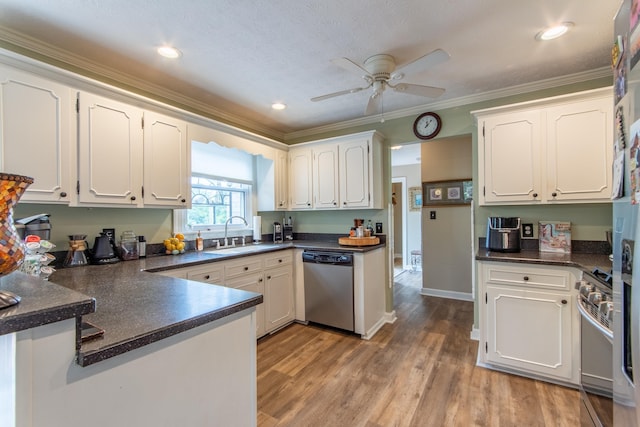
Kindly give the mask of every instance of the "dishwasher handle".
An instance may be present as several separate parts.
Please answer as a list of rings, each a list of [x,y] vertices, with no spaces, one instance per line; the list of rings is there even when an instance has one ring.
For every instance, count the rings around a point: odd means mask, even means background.
[[[308,251],[304,251],[302,255],[303,259],[303,262],[308,263],[324,264],[346,266],[353,266],[353,254],[351,253]]]

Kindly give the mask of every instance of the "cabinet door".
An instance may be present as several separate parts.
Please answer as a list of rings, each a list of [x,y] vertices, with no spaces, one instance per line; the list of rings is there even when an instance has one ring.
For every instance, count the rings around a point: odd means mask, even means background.
[[[276,210],[286,210],[288,207],[288,189],[289,185],[288,176],[288,152],[280,150],[278,150],[276,154],[275,167],[275,190]]]
[[[266,331],[270,332],[294,320],[294,298],[293,275],[291,266],[271,269],[265,271],[265,287],[264,291],[265,297],[265,307]]]
[[[265,287],[262,273],[255,273],[243,276],[227,281],[226,286],[233,288],[262,294],[264,299],[265,291]],[[265,333],[265,304],[262,303],[256,306],[256,338],[263,336]]]
[[[313,174],[314,208],[330,208],[334,209],[338,207],[339,197],[339,193],[338,176],[339,172],[338,167],[338,145],[334,144],[323,144],[313,150]]]
[[[289,171],[289,193],[291,200],[291,209],[312,209],[312,156],[311,149],[307,148],[293,149],[289,153],[289,162],[290,166]]]
[[[570,380],[572,376],[572,304],[570,304],[570,295],[566,293],[542,292],[491,286],[486,286],[486,314],[487,318],[486,345],[486,360],[490,362],[564,380]]]
[[[186,124],[179,120],[152,112],[144,112],[144,119],[144,206],[153,205],[180,208],[184,208],[190,206],[190,177],[186,133]]]
[[[547,193],[546,198],[550,201],[610,201],[611,194],[613,139],[613,104],[610,97],[570,103],[547,109]]]
[[[125,205],[141,206],[143,141],[142,128],[142,110],[132,106],[82,91],[79,95],[79,202],[90,204]]]
[[[370,169],[369,154],[370,152],[368,139],[358,139],[353,141],[341,142],[339,145],[339,168],[340,186],[340,207],[345,208],[361,208],[370,207]]]
[[[22,202],[69,203],[75,184],[76,174],[75,157],[75,133],[71,124],[73,103],[71,91],[69,87],[20,71],[5,67],[0,67],[0,152],[1,170],[8,172],[33,177],[34,181],[21,198]]]
[[[540,165],[541,123],[541,114],[539,110],[530,110],[488,117],[479,121],[479,133],[484,136],[479,137],[479,154],[478,158],[479,176],[480,204],[496,204],[506,202],[534,202],[540,200],[541,183]]]

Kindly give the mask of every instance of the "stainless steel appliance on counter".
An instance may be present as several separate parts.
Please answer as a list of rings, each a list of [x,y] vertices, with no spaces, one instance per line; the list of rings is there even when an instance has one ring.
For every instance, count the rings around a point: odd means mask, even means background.
[[[503,217],[489,217],[487,223],[486,244],[486,248],[490,250],[502,252],[520,252],[521,246],[521,238],[520,234],[521,224],[521,219],[516,217],[507,218]]]
[[[354,304],[353,253],[313,251],[304,250],[303,254],[304,276],[305,311],[306,321],[316,323],[350,331],[355,331]]]

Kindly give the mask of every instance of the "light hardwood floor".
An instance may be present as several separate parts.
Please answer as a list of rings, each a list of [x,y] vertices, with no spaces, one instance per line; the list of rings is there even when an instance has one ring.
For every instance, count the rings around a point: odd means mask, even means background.
[[[394,324],[387,324],[368,342],[356,336],[322,327],[294,324],[271,336],[261,339],[258,344],[258,426],[386,427],[395,426],[579,426],[579,394],[576,390],[476,367],[477,342],[469,338],[473,320],[473,303],[419,295],[421,273],[405,272],[395,278],[395,307],[398,319]]]

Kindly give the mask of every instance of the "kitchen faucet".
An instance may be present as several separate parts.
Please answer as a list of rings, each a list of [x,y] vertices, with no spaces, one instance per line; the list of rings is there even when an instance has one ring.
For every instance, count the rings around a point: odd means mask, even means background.
[[[226,220],[225,224],[224,239],[224,243],[223,247],[227,247],[228,245],[228,225],[230,221],[234,218],[236,218],[240,219],[244,222],[245,226],[248,226],[246,219],[240,216],[231,216]],[[232,246],[235,246],[235,242],[234,242]]]

